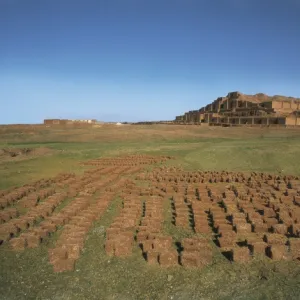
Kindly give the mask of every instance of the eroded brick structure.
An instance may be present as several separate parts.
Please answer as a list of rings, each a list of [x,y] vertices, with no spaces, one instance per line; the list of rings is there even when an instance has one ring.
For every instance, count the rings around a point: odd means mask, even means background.
[[[78,120],[60,119],[44,119],[44,125],[77,125],[90,124],[94,124],[98,121],[94,119],[84,120]]]
[[[275,125],[296,126],[300,126],[300,98],[287,97],[281,96],[268,96],[264,94],[246,95],[239,92],[231,92],[225,97],[220,97],[211,103],[198,110],[190,111],[183,115],[175,117],[175,122],[182,123],[201,123],[213,125]]]

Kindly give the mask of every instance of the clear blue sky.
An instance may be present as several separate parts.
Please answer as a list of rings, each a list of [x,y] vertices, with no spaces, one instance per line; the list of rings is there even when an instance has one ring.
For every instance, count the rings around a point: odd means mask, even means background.
[[[236,90],[250,94],[260,92],[300,97],[300,0],[97,0],[0,0],[0,123],[40,123],[45,118],[93,118],[106,121],[128,121],[172,119],[177,115],[193,109],[198,109],[220,96]]]

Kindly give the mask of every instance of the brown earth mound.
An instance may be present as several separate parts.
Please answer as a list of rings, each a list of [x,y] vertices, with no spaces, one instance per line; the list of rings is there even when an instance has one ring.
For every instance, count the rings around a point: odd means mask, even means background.
[[[4,148],[0,149],[0,161],[5,161],[13,159],[13,160],[18,159],[24,159],[29,158],[35,156],[41,156],[49,154],[53,152],[54,150],[45,147],[42,147],[38,148]]]
[[[0,156],[17,157],[15,156],[23,155],[27,155],[31,153],[33,149],[27,148],[5,148],[0,150]]]

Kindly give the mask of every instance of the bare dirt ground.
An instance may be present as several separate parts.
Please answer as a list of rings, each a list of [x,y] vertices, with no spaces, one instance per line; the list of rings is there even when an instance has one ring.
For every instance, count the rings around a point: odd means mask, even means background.
[[[24,160],[40,156],[43,156],[53,154],[54,150],[44,147],[40,147],[36,148],[4,148],[0,149],[0,163],[10,161],[17,161]]]

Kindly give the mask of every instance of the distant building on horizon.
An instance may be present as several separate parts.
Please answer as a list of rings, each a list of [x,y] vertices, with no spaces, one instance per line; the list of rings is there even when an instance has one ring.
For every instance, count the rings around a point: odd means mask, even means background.
[[[97,120],[95,119],[77,119],[73,120],[67,119],[44,119],[44,125],[69,125],[92,124],[96,124],[97,122]]]

